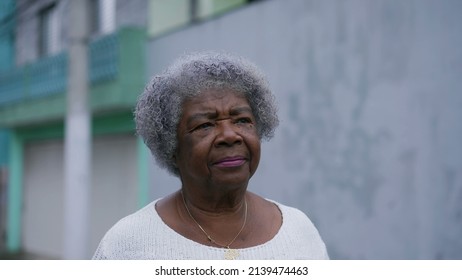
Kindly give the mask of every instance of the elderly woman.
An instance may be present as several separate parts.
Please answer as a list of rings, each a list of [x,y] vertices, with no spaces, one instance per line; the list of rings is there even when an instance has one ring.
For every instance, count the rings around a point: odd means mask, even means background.
[[[261,140],[271,138],[278,123],[273,96],[263,76],[254,65],[242,59],[227,54],[209,52],[188,55],[181,58],[162,74],[154,77],[138,101],[135,114],[137,131],[151,151],[160,166],[181,180],[180,189],[168,196],[157,200],[135,213],[119,221],[104,237],[94,255],[94,259],[328,259],[326,248],[316,229],[307,216],[298,210],[264,198],[248,191],[249,181],[257,169],[260,160]]]

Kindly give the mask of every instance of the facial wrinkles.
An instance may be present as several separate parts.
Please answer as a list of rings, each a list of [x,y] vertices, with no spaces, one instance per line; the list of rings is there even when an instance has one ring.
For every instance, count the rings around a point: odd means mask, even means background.
[[[199,100],[192,100],[185,104],[187,108],[193,107],[192,112],[188,112],[188,116],[184,116],[186,120],[187,129],[193,129],[194,124],[200,123],[202,121],[214,121],[216,122],[231,119],[240,115],[245,115],[250,116],[254,119],[252,111],[245,98],[240,96],[239,96],[238,100],[234,100],[234,103],[230,96],[221,94],[221,97],[219,93],[205,99]]]
[[[253,116],[249,107],[243,107],[241,106],[236,109],[231,109],[225,112],[207,113],[201,115],[203,116],[193,116],[188,125],[188,133],[195,134],[204,137],[224,137],[223,139],[233,140],[227,138],[227,136],[239,138],[242,142],[246,142],[247,136],[253,137],[252,133],[256,134],[254,123],[255,121]]]
[[[252,162],[253,153],[258,153],[256,156],[256,161],[259,159],[259,139],[255,127],[255,119],[251,109],[245,97],[241,95],[217,92],[219,93],[210,93],[200,97],[191,99],[184,104],[183,111],[185,113],[181,122],[179,133],[179,146],[178,155],[182,154],[184,158],[178,160],[188,160],[192,164],[203,165],[195,160],[198,156],[207,161],[208,176],[211,176],[210,163],[217,157],[237,154],[246,156],[249,160],[248,165],[250,177],[255,172],[258,162],[254,162]],[[234,150],[219,150],[214,146],[216,138],[226,131],[223,129],[230,130],[241,138],[241,144],[244,146],[236,148],[235,143],[226,147]],[[199,125],[203,122],[211,122],[212,125],[210,129],[195,131],[195,125]],[[250,119],[250,123],[240,123],[236,122],[242,117]],[[180,147],[185,150],[181,152]]]

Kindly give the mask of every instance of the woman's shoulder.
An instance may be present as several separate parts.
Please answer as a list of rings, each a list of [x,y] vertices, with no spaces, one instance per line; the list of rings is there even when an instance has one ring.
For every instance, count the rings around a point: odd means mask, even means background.
[[[319,235],[318,231],[315,226],[311,220],[304,212],[299,209],[281,203],[271,199],[261,197],[252,193],[256,197],[261,201],[265,201],[259,203],[261,209],[265,208],[262,212],[268,212],[272,209],[276,209],[279,217],[281,226],[279,231],[286,232],[298,233],[301,235],[310,235],[314,237]]]
[[[299,229],[309,229],[310,231],[315,230],[317,234],[316,228],[311,220],[306,213],[297,208],[283,204],[277,201],[269,200],[277,206],[281,212],[283,219],[283,223],[284,227],[289,227],[294,230],[298,228]]]
[[[272,217],[279,216],[281,220],[281,224],[286,226],[289,224],[292,226],[313,226],[312,222],[304,212],[298,209],[281,203],[271,199],[265,198],[253,193],[249,193],[249,194],[255,202],[260,212],[268,213],[269,212],[274,212]]]
[[[293,250],[304,248],[310,254],[308,258],[317,259],[329,259],[325,244],[320,235],[318,230],[307,214],[297,208],[285,205],[275,201],[269,200],[277,205],[281,212],[283,219],[283,223],[278,234],[280,240],[285,240],[284,243],[297,244]]]

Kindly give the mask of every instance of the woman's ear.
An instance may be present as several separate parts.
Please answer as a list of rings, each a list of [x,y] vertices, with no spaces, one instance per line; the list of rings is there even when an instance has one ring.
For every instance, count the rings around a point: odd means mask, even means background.
[[[177,159],[176,153],[174,154],[173,154],[172,158],[174,166],[176,167],[174,168],[178,168]]]
[[[178,161],[179,159],[176,152],[172,155],[172,158],[173,166],[176,171],[176,175],[177,175],[181,178]]]

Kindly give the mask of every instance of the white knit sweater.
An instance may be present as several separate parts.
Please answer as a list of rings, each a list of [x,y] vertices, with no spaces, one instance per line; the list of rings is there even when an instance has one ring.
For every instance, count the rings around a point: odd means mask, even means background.
[[[155,209],[156,200],[137,212],[122,219],[107,232],[100,243],[92,259],[158,259],[162,260],[175,259],[204,259],[208,260],[217,259],[224,259],[225,249],[203,245],[184,237],[176,232],[164,223]],[[305,214],[297,209],[274,202],[279,208],[283,217],[283,223],[277,234],[269,241],[260,245],[239,250],[239,259],[328,259],[326,248],[316,228]]]

